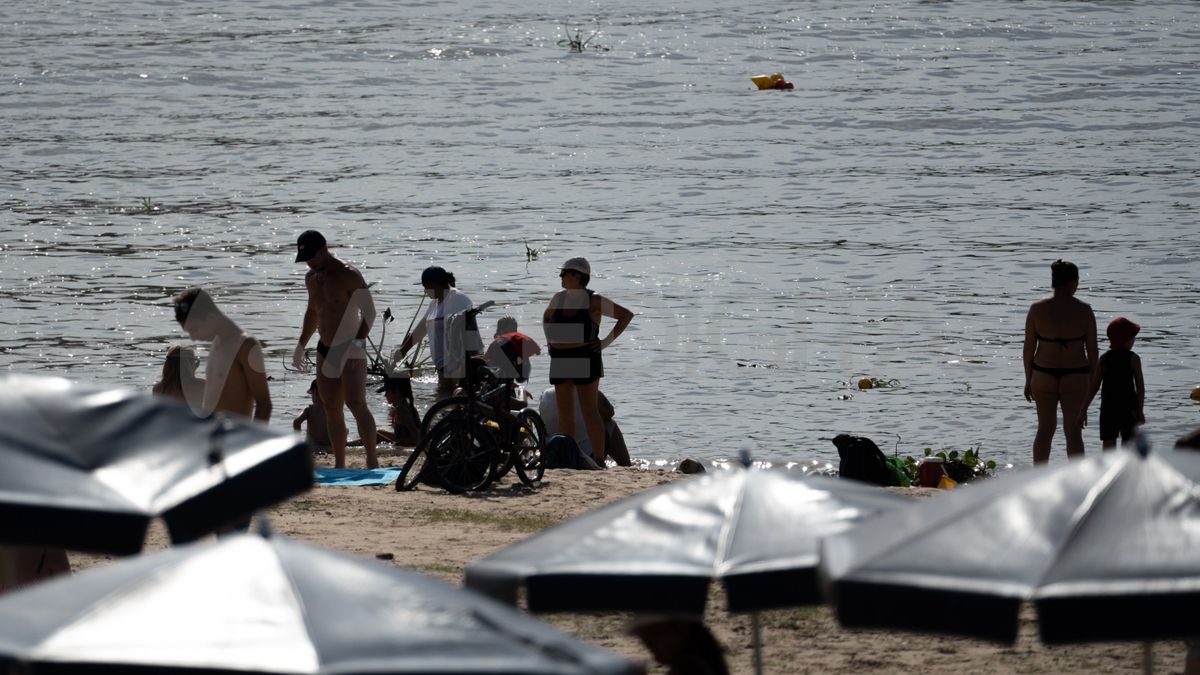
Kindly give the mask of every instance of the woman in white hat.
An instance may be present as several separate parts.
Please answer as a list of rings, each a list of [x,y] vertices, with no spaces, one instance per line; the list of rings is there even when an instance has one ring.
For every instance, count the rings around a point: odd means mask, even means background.
[[[543,324],[550,355],[550,383],[554,385],[561,433],[575,437],[575,409],[577,396],[583,413],[587,434],[592,443],[593,458],[603,467],[605,457],[604,424],[600,414],[598,401],[599,381],[603,374],[602,350],[606,348],[624,331],[634,316],[632,312],[587,288],[591,273],[589,262],[580,256],[566,261],[560,271],[562,290],[554,295],[543,315]],[[607,336],[600,340],[599,331],[601,320],[606,316],[616,321]]]

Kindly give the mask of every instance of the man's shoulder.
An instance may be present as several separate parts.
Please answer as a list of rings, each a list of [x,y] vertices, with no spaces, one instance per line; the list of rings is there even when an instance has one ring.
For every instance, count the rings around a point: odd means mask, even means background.
[[[239,345],[238,352],[239,356],[245,356],[257,349],[261,351],[264,347],[263,343],[258,339],[248,334],[243,334]]]

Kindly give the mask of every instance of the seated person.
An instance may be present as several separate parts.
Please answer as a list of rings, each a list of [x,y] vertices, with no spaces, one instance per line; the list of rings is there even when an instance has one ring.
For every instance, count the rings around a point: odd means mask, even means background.
[[[153,385],[152,392],[157,395],[173,398],[183,402],[192,404],[194,410],[199,410],[202,404],[205,380],[197,376],[199,360],[193,347],[176,344],[169,348],[162,368],[160,380]]]
[[[528,379],[531,369],[530,358],[542,353],[540,345],[531,337],[518,331],[516,318],[509,316],[499,319],[493,341],[484,352],[484,357],[490,366],[498,369],[498,377],[514,379],[520,383]]]
[[[303,410],[293,421],[293,430],[299,431],[302,425],[307,421],[306,437],[315,452],[328,453],[331,449],[331,442],[329,436],[326,416],[316,380],[311,383],[308,391],[311,397],[312,403]]]
[[[416,447],[420,439],[420,419],[415,408],[410,376],[406,374],[385,375],[383,385],[375,392],[384,393],[389,406],[389,418],[392,431],[377,430],[377,435],[394,446]]]
[[[518,331],[517,319],[506,315],[498,321],[493,341],[487,348],[483,356],[488,365],[495,369],[499,378],[512,379],[519,383],[527,380],[531,371],[530,358],[542,353],[540,345],[531,337]],[[511,409],[518,410],[527,407],[531,402],[531,398],[523,388],[518,391],[518,397],[510,402]]]
[[[638,618],[628,630],[631,634],[641,639],[659,663],[666,667],[667,675],[728,675],[729,671],[724,656],[724,650],[710,631],[698,617],[682,616],[654,616]]]
[[[614,418],[615,410],[611,403],[602,392],[597,392],[601,418],[604,423],[606,438],[606,458],[611,458],[619,466],[631,466],[631,459],[621,431]],[[559,433],[557,406],[555,390],[553,385],[544,391],[539,401],[538,411],[546,425],[547,435],[553,435]],[[583,421],[583,415],[578,398],[576,398],[576,430],[579,436],[574,440],[585,455],[591,456],[592,448]]]

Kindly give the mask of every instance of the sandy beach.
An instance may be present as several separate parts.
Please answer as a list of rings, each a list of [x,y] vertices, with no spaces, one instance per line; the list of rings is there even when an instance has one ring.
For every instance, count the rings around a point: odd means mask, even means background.
[[[405,566],[459,586],[465,565],[558,522],[620,498],[686,476],[674,472],[616,468],[601,472],[551,470],[538,489],[527,489],[507,479],[484,494],[452,495],[427,487],[400,494],[391,487],[318,487],[269,511],[271,528],[284,535],[391,565]],[[1142,645],[1133,642],[1049,648],[1039,643],[1031,609],[1025,609],[1018,642],[1011,647],[945,636],[841,630],[825,606],[767,612],[761,615],[766,673],[1141,673]],[[539,617],[581,638],[646,664],[649,672],[663,672],[640,642],[627,634],[630,614],[564,614]],[[750,617],[725,613],[721,591],[715,588],[704,619],[725,650],[731,672],[752,673],[753,654]],[[1181,642],[1165,642],[1154,645],[1155,673],[1181,673],[1184,649]],[[74,570],[108,563],[107,556],[72,555]],[[147,550],[161,549],[167,544],[162,529],[153,529]],[[938,490],[916,489],[903,491],[915,498],[938,498]],[[362,466],[362,454],[351,447],[350,464]],[[384,464],[400,464],[400,458],[383,453]]]

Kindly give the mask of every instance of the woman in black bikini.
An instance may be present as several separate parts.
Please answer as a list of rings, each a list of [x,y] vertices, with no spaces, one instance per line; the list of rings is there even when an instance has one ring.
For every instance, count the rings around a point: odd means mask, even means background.
[[[588,437],[591,441],[594,460],[603,467],[605,456],[604,422],[601,417],[598,403],[599,379],[604,375],[601,351],[609,346],[626,328],[634,316],[632,312],[587,288],[590,278],[590,265],[585,258],[573,258],[565,262],[560,272],[562,290],[554,295],[543,315],[543,324],[550,355],[550,383],[554,385],[560,432],[575,437],[575,402],[578,395]],[[603,341],[599,337],[599,326],[604,315],[617,321]]]
[[[1098,358],[1095,314],[1090,306],[1074,297],[1078,287],[1078,268],[1072,263],[1059,260],[1051,265],[1053,296],[1034,303],[1030,308],[1026,320],[1023,356],[1025,375],[1024,396],[1037,404],[1038,425],[1033,447],[1034,464],[1048,463],[1052,439],[1057,427],[1057,411],[1061,406],[1068,457],[1083,456],[1084,448],[1080,412],[1088,403],[1089,381],[1097,366]]]

